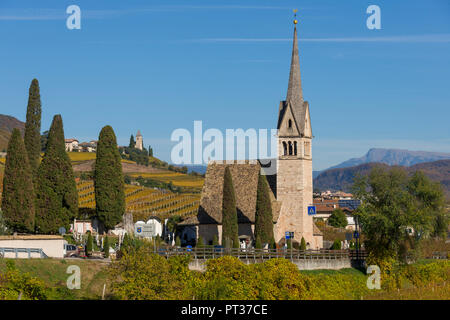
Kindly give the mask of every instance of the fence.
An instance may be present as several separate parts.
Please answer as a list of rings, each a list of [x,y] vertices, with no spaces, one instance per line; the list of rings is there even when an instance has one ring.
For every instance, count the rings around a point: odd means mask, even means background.
[[[4,258],[6,253],[13,253],[15,254],[15,258],[18,258],[19,254],[20,253],[24,253],[28,254],[28,258],[31,258],[31,254],[34,253],[38,253],[40,256],[40,258],[48,258],[48,257],[41,248],[1,248],[0,246],[0,258]]]
[[[155,249],[155,253],[168,257],[180,255],[190,255],[195,259],[204,260],[218,258],[224,256],[231,256],[247,260],[265,260],[275,258],[284,258],[292,260],[335,260],[339,259],[364,260],[367,256],[365,252],[360,250],[356,253],[352,250],[307,250],[285,249],[251,249],[229,248],[216,248],[207,247],[203,248],[161,248]]]

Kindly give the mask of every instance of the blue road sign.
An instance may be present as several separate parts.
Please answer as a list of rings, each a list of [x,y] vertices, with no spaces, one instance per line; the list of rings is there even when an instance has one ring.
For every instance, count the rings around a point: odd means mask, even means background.
[[[288,232],[285,232],[285,239],[290,239],[290,234],[292,233]]]
[[[314,206],[308,206],[308,215],[315,215],[316,213],[316,207]]]
[[[356,239],[357,238],[359,238],[359,234],[358,231],[354,231],[353,237]]]

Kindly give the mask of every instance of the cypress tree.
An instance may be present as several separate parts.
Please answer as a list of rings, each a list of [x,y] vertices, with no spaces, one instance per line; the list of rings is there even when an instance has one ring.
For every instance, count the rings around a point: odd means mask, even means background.
[[[32,169],[33,175],[33,181],[35,181],[40,161],[41,141],[40,128],[41,130],[41,105],[39,83],[37,79],[33,79],[30,86],[29,91],[29,97],[28,101],[26,119],[24,139],[25,147],[28,154],[29,163]]]
[[[134,138],[134,137],[132,134],[130,138],[129,147],[130,149],[134,149],[136,144]]]
[[[258,241],[262,244],[266,243],[270,243],[273,237],[273,219],[271,203],[269,192],[269,188],[266,177],[260,174],[258,178],[257,197],[256,203],[255,222],[255,238],[258,243]]]
[[[235,193],[233,185],[231,173],[228,165],[225,169],[224,178],[223,192],[222,211],[222,245],[226,246],[230,245],[228,241],[233,241],[233,247],[237,248],[239,247],[238,232],[238,225]]]
[[[109,248],[110,250],[109,240],[108,236],[106,236],[104,242],[104,246],[103,251],[104,249],[105,258],[108,258],[109,256]]]
[[[100,133],[97,149],[97,153],[94,171],[94,181],[96,205],[96,209],[97,215],[107,230],[114,228],[122,219],[125,212],[125,203],[124,182],[122,170],[121,159],[118,149],[115,135],[111,126],[105,126]]]
[[[213,237],[212,244],[213,246],[217,246],[218,244],[218,239],[216,234],[215,233]]]
[[[7,152],[3,182],[3,188],[2,201],[1,205],[2,209],[3,217],[8,228],[17,232],[30,232],[34,231],[35,208],[35,194],[33,180],[32,170],[29,163],[27,153],[20,131],[17,129],[13,129],[9,142]]]
[[[301,239],[300,248],[300,250],[305,251],[306,249],[306,242],[303,236]]]
[[[88,231],[88,235],[85,250],[86,255],[89,256],[91,255],[93,248],[93,238],[90,231],[89,233]]]
[[[78,195],[71,162],[65,150],[64,133],[62,119],[60,115],[55,115],[53,119],[49,133],[46,152],[38,170],[36,197],[36,232],[41,233],[57,234],[59,227],[65,227],[68,231],[70,222],[78,215]]]

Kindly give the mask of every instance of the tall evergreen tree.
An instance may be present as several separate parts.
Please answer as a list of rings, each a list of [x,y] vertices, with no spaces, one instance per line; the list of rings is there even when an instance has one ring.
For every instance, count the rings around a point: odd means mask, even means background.
[[[7,152],[3,182],[2,207],[3,216],[8,229],[18,232],[31,232],[34,230],[35,208],[35,194],[33,182],[32,170],[29,163],[26,149],[19,130],[14,128],[9,142]]]
[[[41,105],[39,83],[37,79],[33,79],[30,86],[29,91],[29,97],[28,101],[26,119],[24,139],[25,147],[28,154],[29,163],[32,169],[34,182],[37,175],[37,171],[40,163],[41,139],[40,131],[41,127]]]
[[[232,241],[233,247],[239,247],[238,232],[238,224],[235,193],[233,185],[231,173],[228,165],[225,169],[224,178],[223,190],[222,213],[222,245],[227,246],[230,244],[229,241]]]
[[[111,126],[105,126],[101,131],[99,137],[94,173],[94,181],[96,205],[96,209],[97,215],[104,225],[107,230],[114,228],[116,224],[120,222],[125,211],[125,203],[124,182],[122,170],[121,159],[117,146],[116,137]]]
[[[255,239],[262,244],[266,243],[270,243],[273,237],[273,220],[272,209],[269,191],[269,186],[267,180],[265,176],[260,174],[258,178],[257,195],[256,205],[255,220]]]
[[[47,146],[45,155],[39,167],[37,179],[36,201],[37,205],[36,212],[36,232],[41,233],[57,234],[59,227],[65,227],[68,231],[70,222],[78,213],[78,195],[71,162],[65,150],[65,143],[62,119],[60,115],[55,115],[53,119],[49,133]]]
[[[136,144],[135,140],[133,135],[132,134],[130,138],[129,147],[130,149],[134,149]]]

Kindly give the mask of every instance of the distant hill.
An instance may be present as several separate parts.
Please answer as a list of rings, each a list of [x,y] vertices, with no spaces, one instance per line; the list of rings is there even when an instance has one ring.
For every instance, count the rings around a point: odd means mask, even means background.
[[[329,168],[330,169],[351,167],[366,163],[372,163],[374,162],[383,163],[390,165],[411,166],[419,163],[450,159],[450,153],[449,153],[418,151],[413,151],[398,149],[390,149],[372,148],[367,153],[367,154],[359,158],[352,158],[337,165]]]
[[[18,128],[23,134],[25,126],[25,123],[11,116],[0,114],[0,152],[6,150],[10,136],[11,132],[12,132],[13,128]]]
[[[320,190],[331,190],[338,191],[336,190],[350,191],[351,185],[353,184],[353,180],[357,173],[364,175],[368,174],[372,168],[378,165],[389,167],[389,165],[382,163],[365,163],[360,165],[344,168],[339,168],[329,169],[322,172],[314,179],[314,188],[318,188]],[[416,164],[405,168],[410,173],[420,170],[433,180],[438,181],[442,184],[446,192],[447,198],[450,198],[450,159],[446,160],[441,160]]]

